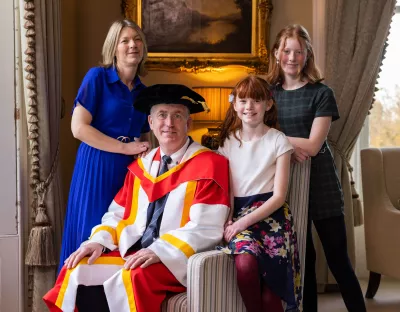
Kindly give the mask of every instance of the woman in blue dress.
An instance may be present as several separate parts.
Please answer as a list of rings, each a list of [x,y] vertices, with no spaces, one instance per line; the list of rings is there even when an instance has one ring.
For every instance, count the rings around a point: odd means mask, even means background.
[[[127,167],[133,160],[133,155],[140,155],[147,152],[150,148],[149,139],[149,127],[146,114],[136,111],[133,106],[133,102],[138,94],[145,86],[140,82],[139,75],[145,74],[144,63],[147,56],[147,47],[144,35],[140,28],[133,22],[129,20],[121,20],[113,23],[110,28],[102,49],[103,62],[100,67],[90,69],[83,80],[74,103],[71,127],[74,137],[82,141],[78,150],[69,195],[65,221],[60,262],[60,268],[68,256],[79,247],[82,242],[88,239],[93,226],[99,223],[106,210],[123,183],[127,171]]]

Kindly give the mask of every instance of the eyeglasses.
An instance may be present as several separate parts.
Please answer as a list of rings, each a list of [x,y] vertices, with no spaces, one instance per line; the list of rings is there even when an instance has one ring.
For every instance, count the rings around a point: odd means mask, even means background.
[[[165,120],[169,117],[173,120],[177,120],[179,121],[186,120],[188,116],[184,115],[186,114],[178,113],[171,113],[163,112],[159,112],[156,114],[156,118],[159,120]]]

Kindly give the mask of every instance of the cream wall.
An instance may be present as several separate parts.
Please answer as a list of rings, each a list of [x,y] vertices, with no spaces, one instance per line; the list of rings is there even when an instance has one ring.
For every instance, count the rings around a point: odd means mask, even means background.
[[[78,144],[71,134],[70,125],[72,104],[80,83],[84,75],[90,67],[96,66],[101,59],[101,49],[108,29],[112,21],[120,17],[120,0],[87,0],[83,1],[71,0],[62,0],[63,70],[62,83],[62,91],[66,106],[66,113],[61,126],[61,157],[65,196],[67,196]],[[190,86],[233,86],[239,80],[248,74],[244,69],[228,69],[221,73],[204,73],[200,74],[176,73],[171,73],[160,71],[152,71],[142,80],[145,84],[150,85],[158,83],[180,83]],[[281,28],[290,23],[299,23],[303,25],[312,33],[312,0],[297,1],[293,0],[273,0],[272,3],[274,8],[272,13],[271,28],[271,38],[274,38]],[[196,140],[200,138],[207,130],[203,128],[195,133]]]
[[[297,23],[302,25],[308,30],[312,39],[313,31],[313,0],[303,0],[299,1],[293,0],[272,0],[273,8],[271,23],[270,41],[270,45],[272,45],[278,32],[284,27],[289,24]]]

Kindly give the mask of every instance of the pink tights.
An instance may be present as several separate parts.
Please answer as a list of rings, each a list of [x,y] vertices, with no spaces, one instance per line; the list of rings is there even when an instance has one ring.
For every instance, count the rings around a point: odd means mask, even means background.
[[[235,255],[235,261],[237,276],[237,282],[243,301],[248,312],[283,312],[283,308],[281,303],[281,299],[268,288],[265,284],[260,282],[260,275],[258,271],[258,263],[255,256],[248,254]]]

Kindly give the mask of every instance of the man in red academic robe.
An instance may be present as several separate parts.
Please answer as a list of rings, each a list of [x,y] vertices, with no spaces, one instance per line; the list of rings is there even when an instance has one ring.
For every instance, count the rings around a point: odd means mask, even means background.
[[[161,146],[131,164],[123,186],[111,204],[101,223],[92,229],[91,237],[67,259],[54,287],[45,295],[44,300],[51,311],[101,311],[122,312],[129,311],[148,312],[159,311],[167,292],[177,293],[185,291],[188,258],[195,253],[211,249],[222,239],[224,224],[229,211],[228,180],[228,164],[226,159],[193,141],[187,134],[191,121],[190,114],[203,111],[207,108],[203,98],[191,89],[181,85],[155,85],[142,91],[134,105],[138,110],[149,112],[149,124]]]

